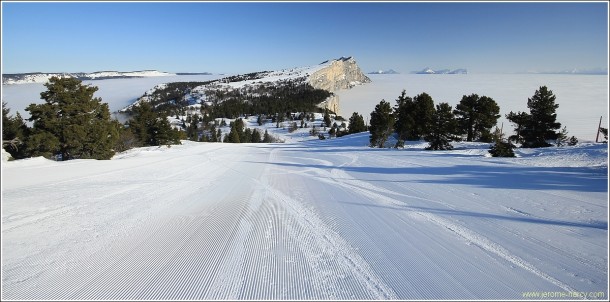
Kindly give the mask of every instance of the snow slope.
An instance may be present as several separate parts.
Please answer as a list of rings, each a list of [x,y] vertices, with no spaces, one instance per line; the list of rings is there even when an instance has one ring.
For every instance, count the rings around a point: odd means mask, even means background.
[[[365,148],[369,136],[365,133],[324,141],[306,140],[283,144],[233,144],[184,142],[179,146],[138,148],[119,154],[109,161],[81,160],[57,162],[36,158],[2,163],[2,299],[459,299],[523,299],[525,294],[549,292],[583,292],[589,298],[606,299],[608,292],[608,201],[607,145],[586,145],[521,152],[519,158],[505,159],[485,157],[485,144],[457,144],[453,152],[429,152],[414,143],[403,150]]]

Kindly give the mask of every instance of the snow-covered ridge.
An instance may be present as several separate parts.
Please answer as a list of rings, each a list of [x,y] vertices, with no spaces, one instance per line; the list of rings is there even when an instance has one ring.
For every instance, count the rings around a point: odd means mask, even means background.
[[[2,74],[2,85],[34,83],[46,83],[53,76],[62,78],[69,77],[74,77],[83,80],[94,80],[114,78],[148,77],[167,76],[172,76],[177,74],[152,70],[145,70],[141,71],[131,71],[127,72],[113,71],[100,71],[89,73],[35,73],[13,74]]]
[[[195,87],[186,92],[184,99],[193,104],[200,104],[210,101],[208,95],[213,94],[213,91],[232,91],[241,90],[245,93],[250,92],[258,87],[279,85],[290,81],[301,83],[306,83],[317,89],[322,89],[330,92],[334,92],[341,89],[348,89],[371,81],[361,70],[353,57],[342,57],[337,59],[327,60],[319,64],[315,65],[270,71],[263,71],[225,77],[203,85]],[[153,101],[156,90],[166,89],[167,84],[160,84],[147,91],[143,96],[139,98],[132,104],[120,110],[123,112],[128,111],[134,106],[143,102]],[[325,102],[324,106],[336,112],[339,107],[339,101],[337,96],[332,96]]]

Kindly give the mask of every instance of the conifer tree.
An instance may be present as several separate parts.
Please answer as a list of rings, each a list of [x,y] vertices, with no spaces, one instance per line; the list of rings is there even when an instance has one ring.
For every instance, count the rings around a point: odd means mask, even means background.
[[[229,134],[226,136],[224,142],[231,143],[240,143],[241,141],[239,132],[238,127],[240,127],[236,124],[238,124],[237,119],[236,121],[231,123],[231,126]]]
[[[252,130],[250,128],[246,128],[244,131],[244,137],[243,141],[240,142],[244,143],[251,143],[252,141]]]
[[[561,123],[556,121],[557,116],[555,112],[559,105],[555,103],[556,96],[545,86],[541,86],[535,93],[533,97],[528,99],[527,105],[530,110],[530,117],[525,128],[522,130],[524,141],[522,146],[530,148],[545,147],[552,146],[546,140],[557,140],[558,133],[555,131],[561,127]]]
[[[174,144],[180,144],[180,138],[178,130],[174,130],[165,116],[161,113],[154,112],[151,105],[147,102],[143,102],[132,108],[132,119],[128,122],[129,128],[135,135],[143,146],[156,146]]]
[[[10,109],[7,106],[3,101],[2,106],[3,119],[2,120],[2,144],[6,151],[11,154],[11,158],[18,159],[27,157],[25,142],[29,133],[29,129],[18,112],[13,116],[9,116]]]
[[[498,140],[493,144],[489,150],[489,152],[492,156],[493,157],[515,157],[514,151],[513,150],[515,146],[509,141],[505,142],[501,140]]]
[[[250,141],[246,139],[245,136],[245,126],[244,122],[242,118],[237,118],[233,123],[234,128],[235,126],[235,131],[237,134],[239,138],[239,142],[246,142]]]
[[[415,130],[415,105],[411,97],[406,96],[406,92],[404,89],[396,101],[396,105],[394,109],[394,113],[396,117],[395,130],[398,135],[398,139],[402,141],[416,139]]]
[[[492,142],[491,128],[496,124],[498,118],[500,117],[499,113],[500,109],[496,102],[491,98],[484,96],[479,97],[477,94],[472,94],[468,96],[464,95],[462,99],[454,111],[459,124],[460,130],[463,134],[467,134],[466,141],[477,141]]]
[[[211,128],[210,129],[210,137],[209,141],[212,142],[218,142],[219,140],[218,135],[215,124],[212,124]]]
[[[79,158],[100,159],[110,159],[114,154],[113,146],[114,146],[119,134],[116,123],[111,120],[108,105],[99,98],[92,97],[98,88],[93,86],[83,85],[81,81],[75,78],[63,78],[53,77],[44,85],[48,90],[41,93],[41,98],[46,102],[42,104],[30,104],[26,110],[30,112],[29,121],[33,122],[32,135],[28,139],[28,149],[35,155],[42,155],[48,157],[58,155],[61,160],[66,160]]]
[[[429,131],[429,130],[432,125],[435,112],[434,102],[431,96],[426,93],[421,93],[413,98],[413,103],[414,107],[413,110],[413,128],[412,137],[408,138],[417,140],[425,136]]]
[[[253,143],[260,143],[262,139],[261,136],[261,134],[259,130],[255,128],[255,129],[252,130],[252,134],[251,141]]]
[[[395,121],[390,104],[383,99],[377,106],[376,104],[375,110],[371,114],[371,118],[369,130],[370,134],[370,146],[380,148],[384,147],[386,141],[393,131],[393,126]]]
[[[531,117],[528,113],[524,112],[519,112],[515,113],[511,111],[510,113],[506,115],[506,118],[515,125],[514,133],[516,134],[509,136],[509,141],[513,141],[521,144],[523,143],[523,132],[525,128],[526,128]]]
[[[431,125],[425,139],[430,143],[426,150],[450,150],[454,147],[449,143],[456,139],[455,135],[458,131],[457,126],[458,126],[457,121],[453,115],[451,106],[446,103],[441,103],[437,105],[433,116]]]
[[[356,112],[353,112],[353,113],[349,120],[349,128],[348,133],[351,134],[363,132],[367,130],[364,120],[362,116]]]
[[[267,130],[266,129],[264,135],[263,139],[263,143],[272,143],[273,141],[272,137],[269,134]]]

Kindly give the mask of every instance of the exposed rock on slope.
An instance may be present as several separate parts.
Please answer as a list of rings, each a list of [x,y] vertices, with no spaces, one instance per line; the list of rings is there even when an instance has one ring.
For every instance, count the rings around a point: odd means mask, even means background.
[[[342,89],[348,89],[364,83],[370,83],[371,81],[361,70],[358,66],[355,60],[351,57],[346,58],[342,57],[341,58],[331,61],[330,65],[317,71],[310,75],[308,81],[315,88],[322,89],[333,92]]]

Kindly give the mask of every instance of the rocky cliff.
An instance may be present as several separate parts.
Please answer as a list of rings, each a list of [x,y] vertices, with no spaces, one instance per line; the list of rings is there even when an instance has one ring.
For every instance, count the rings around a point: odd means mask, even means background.
[[[354,59],[350,57],[345,58],[344,57],[331,61],[330,65],[319,70],[310,75],[308,80],[310,85],[311,85],[315,88],[322,89],[333,92],[342,89],[348,89],[364,83],[370,83],[371,81],[361,70]]]
[[[351,57],[341,57],[341,58],[327,62],[321,63],[329,65],[312,73],[308,78],[309,84],[315,88],[322,89],[332,92],[342,89],[349,89],[357,85],[372,82],[361,70],[354,59]],[[332,94],[326,101],[319,106],[328,109],[338,114],[340,106],[338,95]]]

